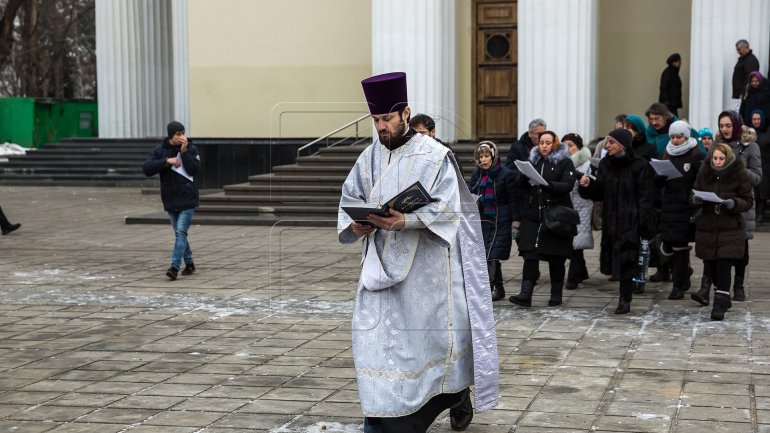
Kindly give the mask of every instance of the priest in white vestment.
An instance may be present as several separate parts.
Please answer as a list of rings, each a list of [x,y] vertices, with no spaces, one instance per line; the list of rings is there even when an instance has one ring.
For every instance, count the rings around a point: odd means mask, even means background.
[[[376,140],[362,152],[343,185],[338,220],[339,241],[344,244],[359,242],[362,247],[362,271],[357,290],[352,328],[353,352],[361,405],[365,418],[365,432],[423,433],[443,410],[450,408],[450,420],[453,430],[465,430],[473,417],[469,386],[474,385],[475,411],[479,413],[495,407],[498,401],[498,361],[490,290],[477,205],[460,174],[452,153],[435,140],[408,128],[409,112],[405,73],[397,72],[366,78],[362,83],[378,135]],[[435,201],[405,215],[391,209],[388,217],[369,215],[370,225],[353,221],[341,206],[382,205],[416,181],[420,182]]]

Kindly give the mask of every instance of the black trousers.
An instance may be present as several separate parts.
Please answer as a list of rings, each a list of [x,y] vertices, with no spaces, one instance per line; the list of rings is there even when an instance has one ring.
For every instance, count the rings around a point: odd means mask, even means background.
[[[5,228],[10,226],[11,224],[4,214],[1,207],[0,208],[0,227]]]
[[[735,276],[745,280],[745,271],[747,266],[749,262],[749,242],[747,239],[745,242],[745,251],[744,256],[741,260],[735,261]]]
[[[549,271],[551,283],[552,286],[564,284],[566,257],[560,256],[545,256],[541,255],[541,259],[549,264]],[[523,281],[536,281],[539,268],[539,260],[529,259],[525,259],[523,268],[522,277]]]
[[[365,418],[364,425],[364,433],[425,433],[440,414],[445,410],[458,405],[463,402],[466,394],[469,390],[467,388],[457,393],[449,394],[440,394],[432,398],[416,412],[412,414],[400,417],[379,418],[369,417]]]
[[[719,260],[704,261],[704,274],[710,277],[715,285],[717,290],[730,293],[731,277],[731,269],[735,261],[728,259],[717,259]]]
[[[503,285],[503,279],[501,271],[501,264],[500,260],[488,260],[487,262],[489,279],[491,288],[493,289],[497,286],[502,287]]]
[[[586,263],[584,256],[584,250],[574,250],[570,257],[570,263],[567,275],[567,281],[573,282],[577,282],[588,277],[588,273]]]

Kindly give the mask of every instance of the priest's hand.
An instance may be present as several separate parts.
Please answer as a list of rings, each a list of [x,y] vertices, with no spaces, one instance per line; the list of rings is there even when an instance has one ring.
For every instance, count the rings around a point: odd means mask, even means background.
[[[366,224],[361,224],[353,221],[351,225],[351,229],[356,236],[360,238],[360,237],[368,235],[374,232],[375,228],[370,225]]]
[[[390,216],[388,217],[382,217],[377,215],[371,214],[368,217],[368,219],[380,228],[389,231],[397,231],[402,229],[405,225],[405,217],[403,213],[396,211],[392,209],[388,209]]]

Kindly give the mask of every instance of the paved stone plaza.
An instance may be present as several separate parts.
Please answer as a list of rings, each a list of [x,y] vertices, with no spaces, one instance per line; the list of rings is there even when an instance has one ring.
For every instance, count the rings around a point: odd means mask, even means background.
[[[161,210],[159,196],[141,195],[138,189],[0,187],[0,205],[12,221],[24,223],[20,231],[0,238],[0,432],[163,433],[224,432],[362,432],[350,346],[350,317],[358,272],[359,246],[339,246],[333,228],[193,226],[189,235],[199,272],[171,283],[165,276],[174,235],[167,225],[125,225],[122,218]],[[592,278],[576,291],[565,291],[565,306],[547,308],[548,282],[544,275],[530,311],[514,306],[506,300],[495,303],[501,370],[501,402],[496,410],[476,416],[469,432],[770,432],[770,287],[769,233],[758,233],[752,244],[747,302],[735,302],[723,323],[709,321],[710,309],[690,300],[668,301],[669,285],[653,284],[633,301],[631,315],[612,315],[617,300],[616,285],[598,273],[598,249],[587,253]],[[515,257],[504,264],[507,292],[516,294],[522,262]],[[451,432],[446,413],[431,431]],[[702,264],[694,259],[694,285],[698,284]]]

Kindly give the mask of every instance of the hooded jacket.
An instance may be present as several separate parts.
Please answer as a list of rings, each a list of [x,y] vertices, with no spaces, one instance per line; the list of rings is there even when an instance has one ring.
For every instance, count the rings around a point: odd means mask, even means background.
[[[182,164],[185,170],[194,180],[190,180],[176,172],[167,164],[166,159],[177,156],[180,151],[180,147],[171,145],[169,138],[165,138],[161,145],[155,148],[149,155],[143,166],[144,174],[149,177],[156,174],[160,176],[162,202],[166,211],[179,212],[188,209],[193,209],[199,207],[199,193],[197,176],[199,172],[201,163],[197,148],[193,145],[192,140],[188,139],[187,151],[181,154]]]

